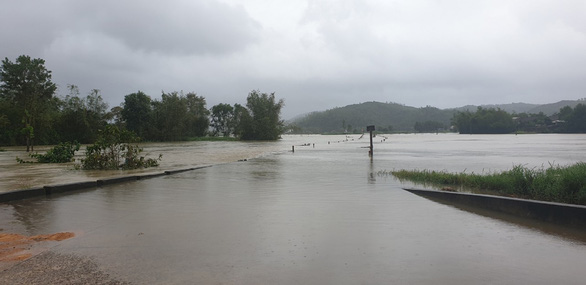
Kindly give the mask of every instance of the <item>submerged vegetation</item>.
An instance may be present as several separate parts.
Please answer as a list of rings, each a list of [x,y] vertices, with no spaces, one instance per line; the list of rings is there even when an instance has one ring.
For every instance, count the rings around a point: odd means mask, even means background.
[[[81,160],[81,169],[99,170],[134,169],[141,168],[145,168],[158,166],[163,154],[159,155],[158,159],[146,158],[139,154],[144,150],[137,145],[138,139],[134,133],[126,130],[120,130],[115,126],[108,126],[102,131],[100,131],[98,139],[94,144],[87,147],[85,158]]]
[[[80,148],[80,144],[76,141],[72,143],[70,142],[61,143],[49,150],[48,150],[46,154],[38,154],[40,153],[29,154],[30,157],[36,159],[40,163],[65,163],[73,161],[76,150],[77,152]],[[16,160],[20,163],[27,163],[32,161],[26,161],[17,157]]]
[[[564,167],[551,165],[547,168],[529,168],[519,165],[515,166],[510,170],[498,173],[494,173],[485,175],[460,173],[449,173],[445,171],[415,170],[402,170],[389,172],[401,180],[407,180],[420,183],[427,183],[442,186],[458,186],[481,190],[493,191],[500,195],[555,202],[586,205],[586,162],[581,162],[576,164]]]

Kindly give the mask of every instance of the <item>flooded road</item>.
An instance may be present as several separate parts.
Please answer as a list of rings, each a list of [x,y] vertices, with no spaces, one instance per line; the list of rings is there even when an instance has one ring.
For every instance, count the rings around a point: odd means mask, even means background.
[[[59,164],[49,164],[29,163],[21,164],[16,161],[16,157],[31,161],[24,147],[5,147],[5,151],[0,153],[0,192],[38,187],[49,185],[96,180],[98,179],[139,174],[158,173],[168,170],[181,169],[232,162],[264,155],[283,150],[283,146],[273,142],[203,142],[146,143],[141,145],[145,151],[141,155],[150,158],[157,158],[159,154],[163,154],[159,167],[134,170],[90,171],[75,169],[74,164],[80,164],[80,160],[84,158],[85,146],[82,146],[81,150],[76,153],[75,162]],[[34,148],[38,153],[45,153],[50,147],[43,146]]]
[[[467,136],[451,135],[394,135],[375,138],[375,158],[371,161],[367,155],[367,139],[358,140],[358,136],[286,136],[282,141],[270,143],[195,146],[189,145],[153,145],[154,153],[165,150],[163,160],[176,157],[161,167],[179,168],[210,164],[215,166],[183,173],[66,194],[0,204],[0,231],[31,235],[73,231],[77,236],[50,246],[49,251],[60,254],[89,257],[104,271],[120,280],[141,284],[501,284],[582,284],[586,274],[583,269],[586,258],[586,236],[583,232],[482,212],[475,212],[433,202],[402,190],[403,185],[391,177],[375,175],[378,171],[397,169],[425,169],[474,172],[478,173],[510,169],[515,164],[537,167],[585,161],[586,135]],[[226,163],[249,157],[256,157],[247,161]],[[224,157],[225,161],[213,162],[217,157]],[[296,144],[294,153],[289,151]]]

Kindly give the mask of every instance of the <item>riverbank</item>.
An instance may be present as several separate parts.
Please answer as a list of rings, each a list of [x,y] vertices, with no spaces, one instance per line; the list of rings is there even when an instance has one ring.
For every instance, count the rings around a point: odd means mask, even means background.
[[[420,170],[404,170],[392,171],[391,174],[401,180],[407,180],[419,183],[436,185],[446,190],[453,190],[457,188],[466,188],[481,192],[486,191],[500,195],[510,197],[580,205],[586,205],[586,163],[580,162],[575,164],[567,166],[551,165],[547,168],[530,168],[519,165],[514,166],[511,170],[482,175],[471,173],[451,173],[444,171]]]
[[[431,190],[416,189],[404,188],[404,190],[440,203],[452,205],[466,210],[477,209],[482,209],[506,214],[525,219],[529,219],[552,224],[558,226],[569,227],[582,230],[586,225],[586,206],[576,205],[512,198],[499,196]]]

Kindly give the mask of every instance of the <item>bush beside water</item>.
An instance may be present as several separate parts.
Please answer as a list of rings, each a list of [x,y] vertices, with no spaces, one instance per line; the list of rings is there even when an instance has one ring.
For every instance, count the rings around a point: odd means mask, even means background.
[[[529,168],[518,165],[507,171],[485,175],[460,173],[449,173],[445,171],[415,170],[401,170],[390,172],[400,180],[407,180],[415,182],[447,186],[458,186],[481,190],[494,191],[499,195],[522,198],[565,203],[586,205],[586,163],[582,162],[569,166],[551,166],[547,168]]]
[[[75,152],[80,149],[80,144],[76,141],[72,143],[70,142],[60,143],[54,147],[48,150],[46,154],[38,154],[40,153],[29,154],[30,157],[36,159],[40,163],[65,163],[73,161],[74,156]],[[20,163],[32,163],[32,161],[26,161],[17,157],[16,160]]]
[[[158,166],[162,157],[161,153],[157,159],[150,158],[146,158],[140,155],[144,149],[135,144],[140,140],[134,133],[126,130],[119,130],[116,126],[108,125],[104,130],[100,130],[98,139],[94,144],[87,147],[85,158],[81,160],[81,168],[87,170],[100,170],[133,169],[153,167]]]

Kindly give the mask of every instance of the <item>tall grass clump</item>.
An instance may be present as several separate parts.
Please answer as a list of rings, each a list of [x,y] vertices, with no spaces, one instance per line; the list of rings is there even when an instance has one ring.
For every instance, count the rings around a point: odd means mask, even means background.
[[[391,173],[400,180],[407,180],[419,183],[447,186],[455,186],[488,191],[501,195],[515,197],[556,202],[586,205],[586,163],[582,162],[565,167],[552,165],[548,168],[529,168],[519,165],[515,166],[510,170],[498,173],[484,174],[486,175],[459,173],[449,173],[445,171],[414,170],[410,171],[406,170],[392,171]]]
[[[565,167],[555,166],[551,166],[542,173],[542,175],[537,176],[534,181],[531,194],[535,199],[560,202],[586,205],[586,163],[581,162],[571,166]]]

